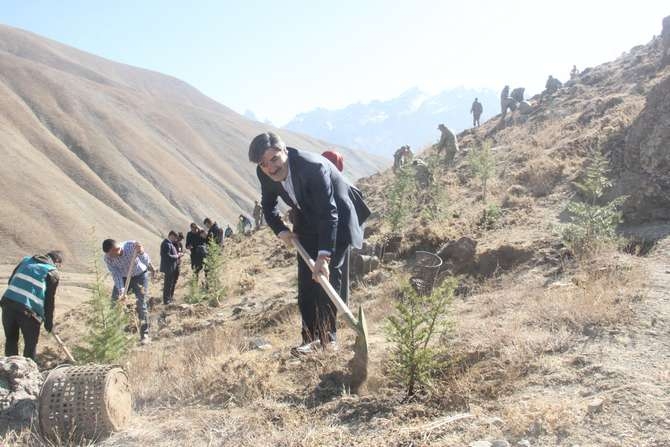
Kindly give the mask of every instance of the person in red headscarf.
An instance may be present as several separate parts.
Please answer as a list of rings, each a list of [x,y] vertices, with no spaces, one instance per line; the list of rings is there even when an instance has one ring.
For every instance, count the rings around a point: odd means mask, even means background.
[[[328,151],[324,151],[321,155],[326,158],[334,164],[341,173],[343,171],[344,163],[344,161],[342,155],[338,152],[327,150]]]

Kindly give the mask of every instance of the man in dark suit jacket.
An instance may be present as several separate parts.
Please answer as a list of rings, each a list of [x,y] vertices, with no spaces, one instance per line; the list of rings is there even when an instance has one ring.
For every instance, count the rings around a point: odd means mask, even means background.
[[[328,160],[319,155],[287,147],[278,135],[270,132],[259,135],[250,143],[249,160],[257,165],[257,175],[260,181],[262,197],[261,201],[265,220],[270,227],[288,246],[292,246],[292,239],[297,238],[315,261],[315,271],[323,273],[329,280],[334,289],[341,292],[343,300],[347,300],[348,284],[342,284],[342,267],[351,246],[361,248],[363,240],[362,224],[370,214],[359,190],[352,186]],[[295,349],[299,353],[309,353],[318,340],[325,346],[336,341],[336,309],[304,261],[298,255],[298,300],[303,322],[303,345]],[[293,210],[293,232],[283,223],[278,208],[279,196]]]
[[[183,253],[178,253],[175,244],[178,238],[177,234],[173,231],[170,231],[167,239],[164,239],[161,245],[160,252],[160,270],[164,275],[163,300],[163,304],[166,305],[173,302],[174,286],[177,278],[178,270],[178,262]]]

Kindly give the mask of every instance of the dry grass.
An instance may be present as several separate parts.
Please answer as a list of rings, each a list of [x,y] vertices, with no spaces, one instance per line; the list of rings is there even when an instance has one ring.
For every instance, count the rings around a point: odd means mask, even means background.
[[[594,260],[590,267],[578,269],[574,277],[576,282],[558,283],[554,286],[543,287],[539,278],[525,277],[522,284],[510,279],[498,285],[499,289],[468,297],[467,301],[457,305],[457,325],[452,354],[454,369],[450,374],[471,374],[479,379],[473,381],[474,388],[466,394],[488,396],[508,393],[516,389],[531,372],[538,368],[537,359],[545,355],[559,355],[571,350],[587,336],[594,336],[605,329],[628,324],[633,314],[632,305],[639,300],[644,283],[643,270],[635,264],[635,259],[624,255],[616,255],[615,261],[611,257]]]
[[[517,437],[522,437],[530,435],[559,435],[580,422],[583,416],[581,407],[575,408],[575,402],[558,394],[554,395],[545,395],[527,400],[516,402],[503,410],[502,417],[507,423],[508,432]]]
[[[526,186],[531,193],[537,197],[542,197],[547,195],[552,192],[553,188],[559,183],[563,176],[563,165],[554,161],[549,156],[541,156],[529,161],[525,167],[516,176],[516,181],[522,185]]]

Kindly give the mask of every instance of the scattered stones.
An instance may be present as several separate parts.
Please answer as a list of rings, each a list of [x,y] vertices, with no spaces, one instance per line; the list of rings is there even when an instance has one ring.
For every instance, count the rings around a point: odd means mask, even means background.
[[[523,115],[526,115],[531,113],[533,109],[532,105],[527,101],[523,101],[519,103],[519,113]]]
[[[266,340],[264,338],[258,337],[254,337],[249,341],[249,345],[250,349],[261,350],[265,351],[268,350],[272,349],[272,345]]]
[[[491,447],[510,447],[510,445],[508,441],[504,440],[495,440],[491,443]]]
[[[492,443],[488,441],[480,440],[478,441],[470,442],[469,447],[492,447]]]
[[[43,378],[37,366],[33,360],[19,356],[0,357],[0,421],[5,425],[20,427],[29,425],[37,412],[39,393],[43,382]]]
[[[604,401],[601,399],[597,398],[588,403],[587,408],[587,413],[591,415],[593,415],[601,412],[603,407]]]
[[[517,444],[518,446],[523,447],[531,447],[530,441],[527,440],[527,439],[523,439],[517,442]]]
[[[379,257],[372,255],[358,254],[352,253],[351,260],[351,274],[355,277],[360,277],[365,275],[379,268],[380,262]]]

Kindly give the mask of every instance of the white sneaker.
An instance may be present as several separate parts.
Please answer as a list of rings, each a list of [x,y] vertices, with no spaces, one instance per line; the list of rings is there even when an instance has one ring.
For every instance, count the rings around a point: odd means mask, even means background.
[[[146,345],[151,343],[151,339],[149,335],[143,335],[140,341],[141,346],[142,345]]]
[[[299,346],[295,347],[291,349],[291,353],[296,356],[302,356],[312,354],[319,345],[320,347],[320,340],[316,340],[309,343],[305,343]]]

